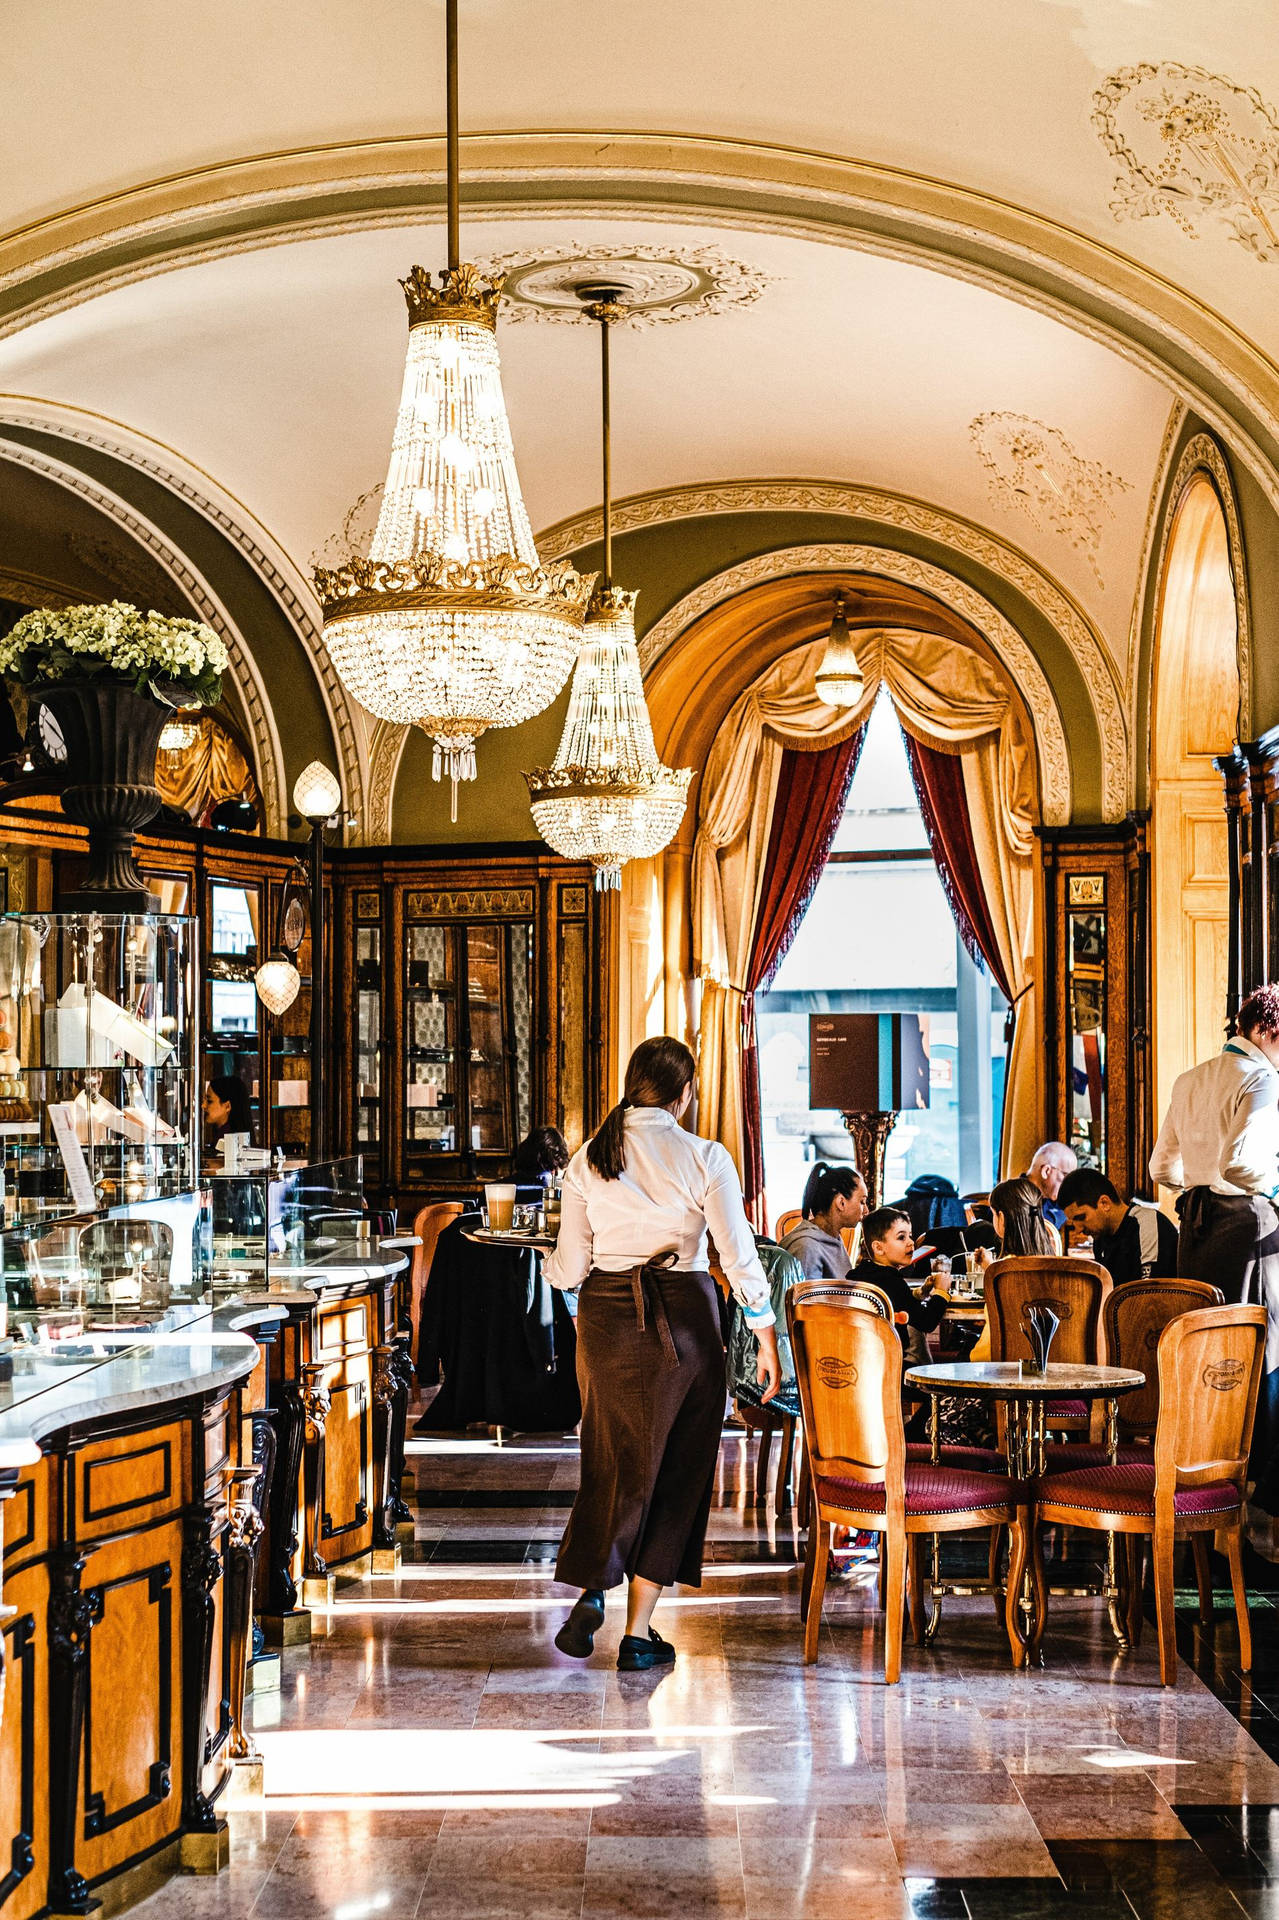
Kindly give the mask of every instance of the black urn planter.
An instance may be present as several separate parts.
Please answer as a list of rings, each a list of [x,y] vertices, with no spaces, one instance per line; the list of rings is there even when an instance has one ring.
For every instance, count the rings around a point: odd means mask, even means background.
[[[156,911],[158,903],[133,861],[136,832],[159,811],[162,799],[154,783],[159,738],[172,709],[126,685],[107,679],[62,682],[41,689],[38,696],[40,740],[55,767],[64,768],[69,779],[60,796],[66,817],[88,828],[88,870],[79,886],[58,895],[58,909],[120,914]]]

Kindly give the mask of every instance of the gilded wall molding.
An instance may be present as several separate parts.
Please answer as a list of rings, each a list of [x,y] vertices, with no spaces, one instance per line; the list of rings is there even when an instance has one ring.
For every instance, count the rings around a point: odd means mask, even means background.
[[[314,664],[321,695],[337,750],[345,805],[362,817],[365,782],[363,761],[350,698],[338,677],[324,642],[318,604],[310,584],[241,504],[170,449],[164,449],[121,426],[50,403],[33,402],[19,396],[0,396],[0,423],[56,435],[61,439],[101,451],[148,475],[197,510],[241,554],[281,606]],[[271,831],[285,832],[288,811],[282,750],[273,714],[269,723],[274,771],[267,781],[278,780],[279,795],[273,806],[266,783],[262,787],[264,808],[276,824]],[[270,702],[259,680],[260,698],[270,713]],[[110,435],[99,430],[108,423],[116,431]]]
[[[369,775],[366,793],[366,816],[363,822],[366,844],[390,844],[392,839],[395,785],[402,757],[412,728],[380,720],[374,729],[369,749]]]
[[[1056,630],[1077,664],[1094,708],[1103,751],[1103,805],[1106,818],[1121,818],[1129,805],[1128,735],[1121,689],[1114,663],[1101,635],[1071,596],[1019,549],[986,530],[928,504],[889,492],[841,483],[785,480],[738,482],[655,491],[620,502],[614,507],[613,524],[616,533],[687,517],[755,511],[841,515],[876,522],[919,535],[973,559],[1017,589]],[[537,539],[542,558],[563,557],[603,537],[598,509],[555,524]],[[641,659],[648,665],[646,650],[655,627],[640,642]],[[1019,634],[1016,643],[1035,659]]]
[[[467,223],[521,211],[705,222],[709,214],[721,228],[798,234],[914,260],[1003,293],[1105,344],[1164,380],[1230,442],[1279,506],[1279,369],[1229,320],[1157,272],[1096,239],[1001,199],[933,177],[837,156],[705,136],[577,131],[482,133],[462,141]],[[442,140],[437,136],[327,145],[233,161],[146,183],[33,223],[0,240],[0,333],[17,329],[112,286],[218,255],[310,236],[414,224],[443,202]]]
[[[1152,578],[1154,600],[1152,640],[1157,647],[1160,609],[1169,540],[1182,492],[1195,473],[1204,472],[1211,478],[1222,507],[1235,594],[1241,725],[1246,729],[1251,723],[1252,636],[1246,553],[1232,480],[1220,446],[1209,434],[1196,434],[1185,444],[1165,497],[1167,503],[1161,527],[1157,563]],[[1147,731],[1146,752],[1150,755],[1152,731]]]
[[[899,550],[866,545],[819,544],[778,550],[755,557],[719,573],[682,598],[639,641],[641,663],[646,675],[692,623],[718,605],[762,581],[802,572],[863,572],[892,579],[921,590],[959,613],[989,642],[1025,701],[1032,719],[1039,761],[1039,784],[1042,815],[1045,825],[1067,824],[1071,818],[1072,788],[1070,761],[1062,718],[1051,687],[1036,656],[1018,631],[985,597],[950,573]],[[1103,767],[1103,794],[1106,819],[1120,819],[1126,809],[1126,768],[1122,759],[1114,769],[1107,755]]]
[[[251,653],[225,607],[168,537],[110,492],[70,465],[38,451],[0,438],[0,460],[34,471],[83,498],[148,551],[167,575],[180,587],[201,618],[217,632],[227,645],[230,674],[244,712],[256,763],[254,769],[263,803],[265,832],[278,835],[286,833],[283,756],[270,705]]]
[[[1137,767],[1138,716],[1142,689],[1139,683],[1142,622],[1150,578],[1150,569],[1160,506],[1165,497],[1177,441],[1186,418],[1186,408],[1174,400],[1165,425],[1148,504],[1140,558],[1130,615],[1125,682],[1129,739],[1134,742],[1132,769],[1134,783],[1132,805],[1137,805],[1136,777]]]

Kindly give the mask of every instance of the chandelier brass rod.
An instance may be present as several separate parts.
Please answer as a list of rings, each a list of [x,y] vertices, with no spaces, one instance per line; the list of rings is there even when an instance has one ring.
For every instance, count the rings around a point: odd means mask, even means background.
[[[602,307],[598,310],[601,332],[602,431],[602,496],[603,550],[602,587],[608,589],[613,585],[611,503],[611,400],[609,318],[607,310]]]
[[[448,254],[448,268],[454,272],[460,265],[460,162],[458,84],[458,0],[446,0],[446,143]]]

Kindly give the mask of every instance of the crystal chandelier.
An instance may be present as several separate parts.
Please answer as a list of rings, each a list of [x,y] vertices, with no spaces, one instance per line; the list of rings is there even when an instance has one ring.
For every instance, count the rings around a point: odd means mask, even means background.
[[[815,676],[815,690],[822,701],[837,708],[853,708],[860,702],[864,688],[864,678],[857,659],[845,617],[843,595],[837,595],[826,649]]]
[[[437,287],[419,265],[402,282],[410,317],[406,369],[378,524],[367,556],[354,556],[340,568],[315,570],[327,646],[339,676],[353,697],[380,719],[420,727],[434,740],[433,778],[450,778],[455,820],[458,781],[475,779],[475,740],[490,726],[518,726],[552,703],[573,665],[592,582],[565,562],[542,568],[521,494],[501,384],[495,330],[502,280],[485,281],[473,266],[460,264],[457,98],[457,0],[446,0],[449,264]]]
[[[658,758],[644,694],[634,624],[635,595],[612,585],[609,327],[624,312],[615,289],[581,288],[587,311],[601,326],[604,565],[588,613],[574,672],[565,727],[553,765],[526,773],[533,817],[545,841],[561,855],[593,862],[597,890],[620,888],[620,867],[629,860],[653,857],[673,839],[685,810],[692,769],[669,769]]]
[[[167,754],[179,755],[186,752],[195,744],[200,731],[198,721],[178,719],[166,722],[161,731],[159,742],[159,749]]]

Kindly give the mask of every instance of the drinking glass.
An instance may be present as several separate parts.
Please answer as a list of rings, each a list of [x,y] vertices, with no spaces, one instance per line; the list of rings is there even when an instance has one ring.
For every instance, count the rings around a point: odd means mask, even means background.
[[[515,1184],[495,1183],[486,1183],[484,1187],[486,1222],[490,1231],[508,1231],[512,1230],[516,1191]]]

